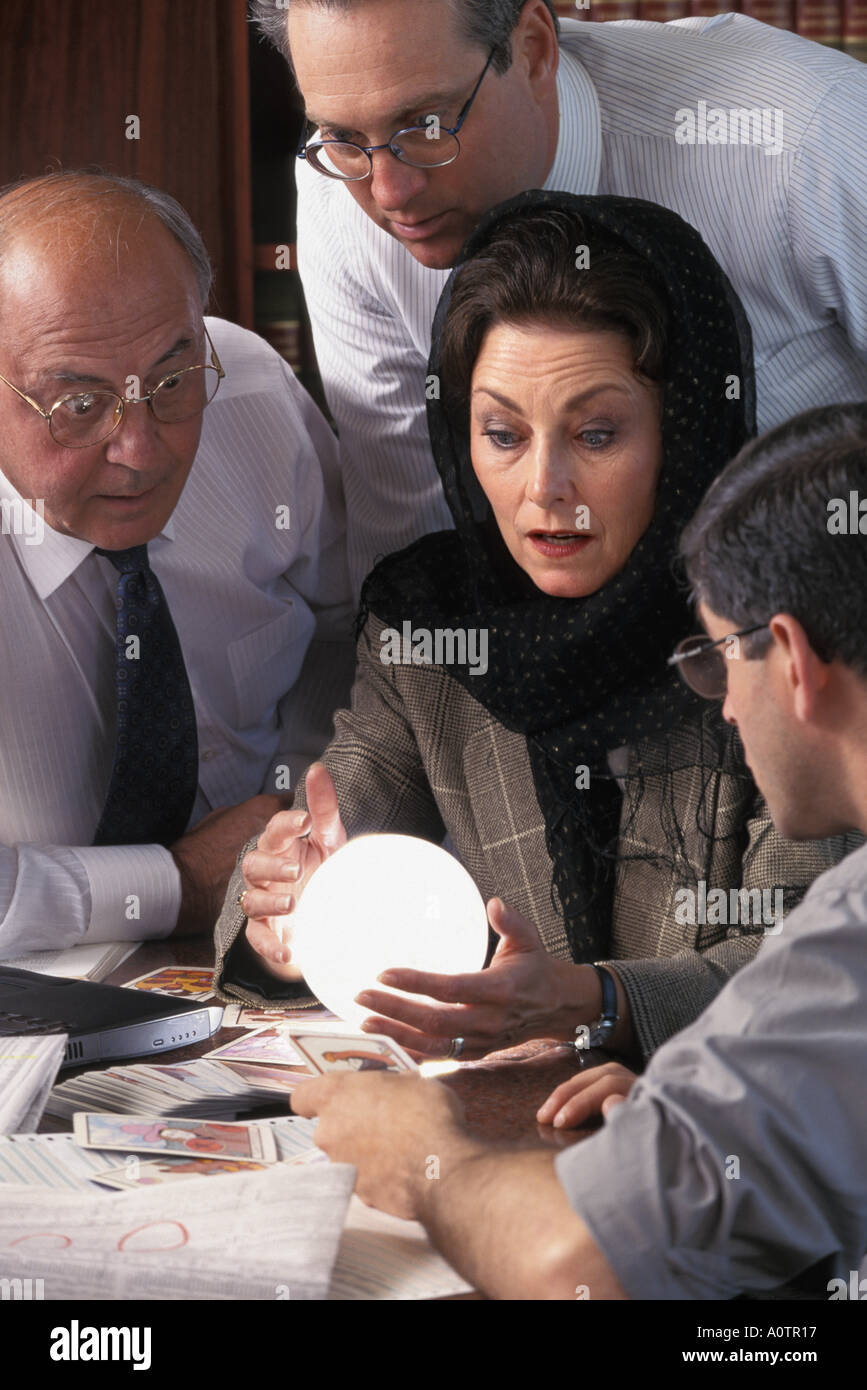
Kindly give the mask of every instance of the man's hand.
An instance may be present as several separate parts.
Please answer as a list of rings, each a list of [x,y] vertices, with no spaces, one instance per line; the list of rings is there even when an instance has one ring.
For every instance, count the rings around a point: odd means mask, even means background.
[[[320,1116],[314,1139],[333,1161],[349,1163],[357,1168],[356,1192],[365,1203],[402,1218],[420,1219],[427,1185],[445,1177],[449,1169],[482,1149],[470,1139],[462,1125],[462,1107],[453,1092],[439,1082],[406,1075],[399,1077],[373,1073],[345,1075],[332,1073],[295,1087],[292,1094],[292,1111],[299,1116]]]
[[[281,979],[298,979],[301,973],[291,963],[291,914],[310,878],[323,861],[346,842],[346,833],[340,817],[334,782],[323,764],[312,764],[306,775],[305,786],[308,811],[285,811],[274,816],[260,836],[257,848],[246,855],[241,865],[245,883],[244,906],[248,919],[246,934],[248,942],[269,974]]]
[[[635,1073],[618,1063],[609,1063],[580,1072],[556,1088],[539,1109],[536,1117],[539,1124],[551,1124],[556,1128],[578,1127],[597,1114],[607,1115],[611,1109],[625,1099],[637,1078]]]
[[[169,849],[181,874],[182,901],[175,934],[190,935],[211,930],[219,914],[239,850],[245,842],[260,832],[273,814],[287,805],[287,799],[273,794],[261,794],[232,807],[219,808],[204,818],[196,827],[174,843]]]
[[[496,897],[487,904],[488,921],[501,940],[488,970],[451,976],[408,969],[390,969],[378,977],[382,984],[443,1002],[430,1005],[369,989],[357,996],[358,1003],[377,1012],[362,1025],[365,1031],[386,1034],[418,1056],[444,1056],[455,1036],[466,1040],[461,1056],[472,1059],[535,1037],[570,1038],[577,1024],[594,1019],[601,1009],[601,987],[593,969],[555,960],[543,947],[535,926]]]

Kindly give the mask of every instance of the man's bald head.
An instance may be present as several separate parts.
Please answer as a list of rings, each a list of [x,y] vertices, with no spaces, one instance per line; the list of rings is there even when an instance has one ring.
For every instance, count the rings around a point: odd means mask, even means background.
[[[42,500],[50,528],[111,550],[146,543],[160,532],[179,498],[197,450],[204,408],[171,424],[157,418],[147,400],[158,386],[190,368],[211,366],[203,314],[210,287],[210,266],[202,242],[183,210],[169,196],[128,179],[69,172],[24,182],[0,192],[0,357],[2,429],[0,433],[0,471],[23,498]],[[82,418],[113,395],[123,404],[112,429],[93,445],[63,447],[48,421],[55,411]]]
[[[0,315],[4,269],[9,266],[13,247],[25,245],[78,259],[99,256],[119,262],[122,252],[135,249],[135,240],[143,225],[154,220],[162,225],[184,252],[193,272],[204,312],[212,285],[212,268],[203,240],[183,207],[167,193],[132,178],[82,171],[63,171],[19,181],[0,190]]]

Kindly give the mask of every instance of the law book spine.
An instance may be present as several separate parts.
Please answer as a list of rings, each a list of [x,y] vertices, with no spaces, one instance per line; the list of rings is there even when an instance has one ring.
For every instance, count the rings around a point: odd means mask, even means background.
[[[842,47],[843,39],[843,11],[842,0],[795,0],[795,26],[797,33],[808,39],[828,45]]]
[[[847,54],[867,63],[867,0],[843,0],[843,46]]]
[[[640,0],[638,17],[642,20],[662,23],[691,16],[691,0]]]
[[[690,13],[691,17],[706,17],[724,13],[740,12],[742,7],[738,0],[732,0],[732,3],[726,3],[726,0],[691,0]],[[744,13],[746,9],[744,4]]]
[[[742,13],[769,25],[795,31],[795,0],[742,0]]]

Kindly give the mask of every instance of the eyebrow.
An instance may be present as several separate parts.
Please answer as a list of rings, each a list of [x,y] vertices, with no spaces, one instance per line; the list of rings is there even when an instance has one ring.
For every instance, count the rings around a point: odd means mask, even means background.
[[[55,370],[44,370],[37,375],[36,384],[49,380],[74,385],[111,385],[107,378],[79,372],[67,367],[61,367]],[[189,349],[196,342],[193,337],[185,335],[176,340],[174,344],[151,366],[145,375],[149,375],[158,367]]]
[[[627,389],[618,383],[611,382],[597,385],[590,388],[571,397],[566,403],[564,408],[568,410],[580,405],[596,396],[612,390],[619,394],[628,395]],[[504,406],[518,414],[522,413],[521,407],[507,397],[487,387],[479,386],[473,389],[472,396],[483,394],[490,396]]]
[[[427,95],[422,99],[408,104],[399,110],[391,112],[383,118],[382,125],[389,125],[393,123],[397,130],[403,121],[422,112],[426,112],[458,102],[460,94],[453,91],[441,90]],[[306,120],[319,129],[333,127],[347,130],[357,134],[364,134],[343,121],[320,118],[310,113],[306,113]]]

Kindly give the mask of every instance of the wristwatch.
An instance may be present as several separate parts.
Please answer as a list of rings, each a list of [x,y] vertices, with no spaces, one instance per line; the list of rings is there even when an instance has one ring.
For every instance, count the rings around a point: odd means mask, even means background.
[[[619,1022],[616,985],[613,976],[605,966],[593,962],[591,967],[597,972],[602,988],[602,1010],[598,1019],[588,1027],[582,1024],[576,1028],[576,1038],[573,1045],[578,1056],[583,1060],[583,1054],[593,1048],[604,1048],[608,1046]]]

